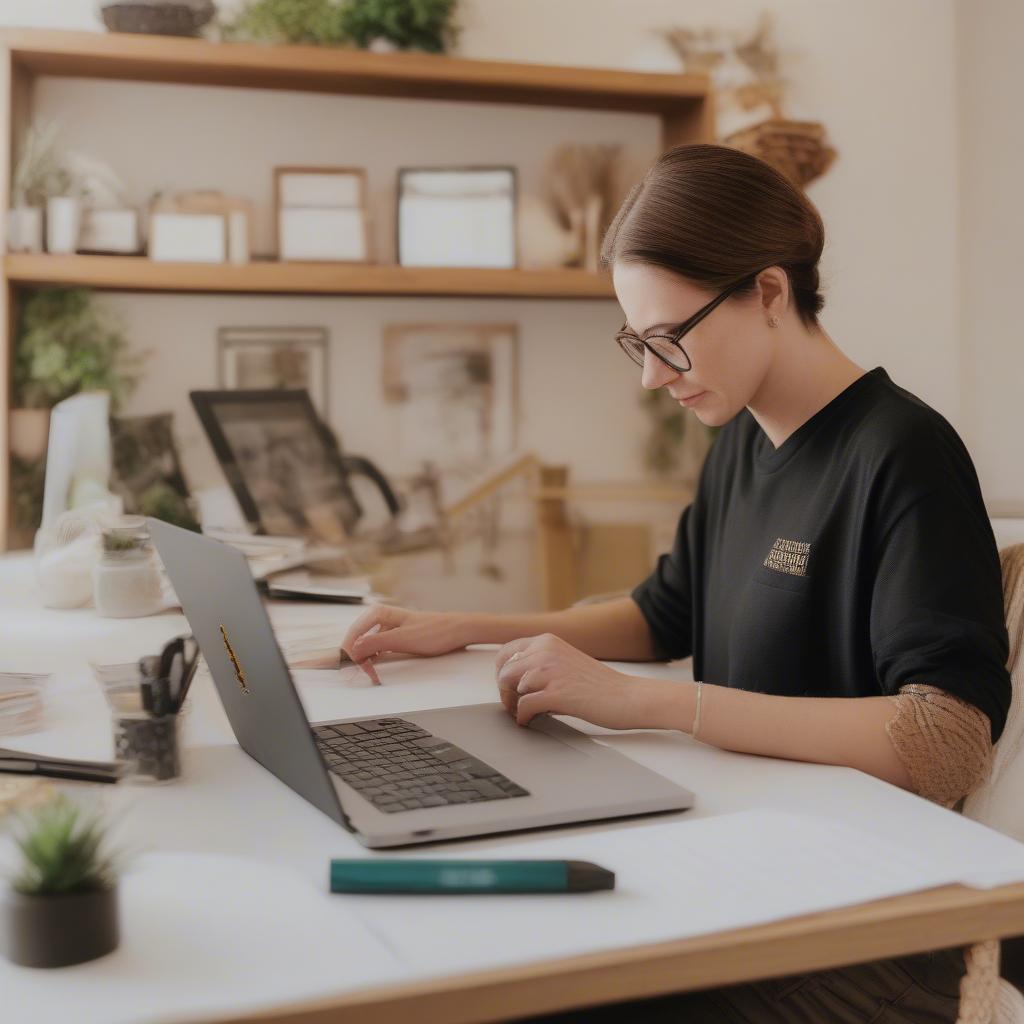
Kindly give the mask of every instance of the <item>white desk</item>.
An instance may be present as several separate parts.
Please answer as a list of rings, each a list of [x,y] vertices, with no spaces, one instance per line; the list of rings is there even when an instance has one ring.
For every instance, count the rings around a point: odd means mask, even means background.
[[[199,674],[184,718],[185,777],[156,788],[71,785],[78,792],[98,793],[118,816],[117,839],[144,854],[123,881],[124,933],[119,951],[91,964],[45,973],[0,963],[4,1022],[91,1022],[251,1019],[259,1011],[279,1021],[477,1021],[853,962],[1024,932],[1024,883],[984,891],[953,886],[731,932],[658,942],[617,950],[614,933],[538,957],[529,938],[544,935],[543,908],[498,950],[466,948],[459,962],[442,966],[393,939],[396,916],[415,914],[418,928],[432,914],[442,930],[451,917],[444,898],[332,897],[325,893],[328,858],[368,854],[353,838],[239,751],[208,676]],[[668,825],[762,807],[811,813],[969,863],[983,847],[982,827],[857,771],[726,753],[679,736],[652,732],[615,735],[573,722],[698,794],[694,810],[660,819]],[[111,755],[107,706],[86,666],[87,657],[115,663],[147,653],[187,626],[179,614],[127,621],[101,620],[90,610],[55,612],[40,609],[26,558],[0,559],[0,667],[55,671],[55,692],[46,732],[3,740],[6,745],[97,758]],[[390,713],[494,699],[493,650],[477,649],[437,659],[395,661],[382,666],[383,687],[320,675],[299,681],[311,719]],[[415,856],[498,849],[530,857],[537,834],[516,834],[418,849]],[[578,857],[587,857],[588,835],[651,826],[653,818],[547,831],[543,837],[572,837]],[[275,608],[276,617],[335,617],[339,635],[358,610],[340,607],[287,605]],[[678,678],[686,667],[633,666],[630,672]],[[545,896],[554,919],[564,919],[571,898]]]

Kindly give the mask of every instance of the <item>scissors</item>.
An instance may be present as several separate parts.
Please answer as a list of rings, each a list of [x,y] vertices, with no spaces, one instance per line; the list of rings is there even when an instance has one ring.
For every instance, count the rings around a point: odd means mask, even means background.
[[[163,648],[160,655],[142,659],[140,666],[144,674],[150,676],[157,689],[156,703],[163,703],[164,692],[169,706],[161,711],[154,708],[155,713],[177,713],[181,708],[198,666],[199,648],[193,634],[184,634],[169,641]]]

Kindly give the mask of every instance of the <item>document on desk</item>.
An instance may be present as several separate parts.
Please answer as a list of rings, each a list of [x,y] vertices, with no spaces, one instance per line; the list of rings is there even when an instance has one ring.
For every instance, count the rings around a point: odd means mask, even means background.
[[[361,914],[413,970],[429,973],[473,970],[708,934],[861,903],[970,879],[984,886],[1024,880],[1024,845],[967,820],[954,822],[957,829],[967,829],[972,862],[894,842],[825,818],[763,809],[712,817],[624,827],[552,838],[534,838],[451,856],[588,859],[616,872],[616,891],[577,895],[458,897],[351,897]]]

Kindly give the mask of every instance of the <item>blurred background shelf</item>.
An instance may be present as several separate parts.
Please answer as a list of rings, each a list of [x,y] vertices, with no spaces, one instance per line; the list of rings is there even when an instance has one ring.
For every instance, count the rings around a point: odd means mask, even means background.
[[[31,74],[276,89],[347,94],[627,111],[677,116],[683,107],[698,115],[709,93],[708,80],[702,74],[654,73],[481,60],[420,53],[383,53],[318,46],[219,43],[198,39],[9,28],[0,33],[0,44],[9,49],[15,66]]]
[[[245,264],[176,263],[154,261],[141,256],[10,254],[3,259],[6,278],[14,284],[26,286],[53,285],[78,286],[121,291],[401,296],[561,298],[613,298],[614,293],[609,276],[572,268],[532,270],[469,268],[421,268],[384,265],[302,262],[255,261]]]

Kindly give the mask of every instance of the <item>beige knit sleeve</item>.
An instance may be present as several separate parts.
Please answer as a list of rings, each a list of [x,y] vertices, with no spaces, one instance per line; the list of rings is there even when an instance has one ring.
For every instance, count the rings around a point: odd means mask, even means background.
[[[913,788],[918,795],[950,808],[984,781],[991,769],[992,748],[989,718],[981,710],[937,687],[917,683],[903,686],[896,696],[890,697],[896,708],[895,715],[886,723],[886,731],[911,780]]]

